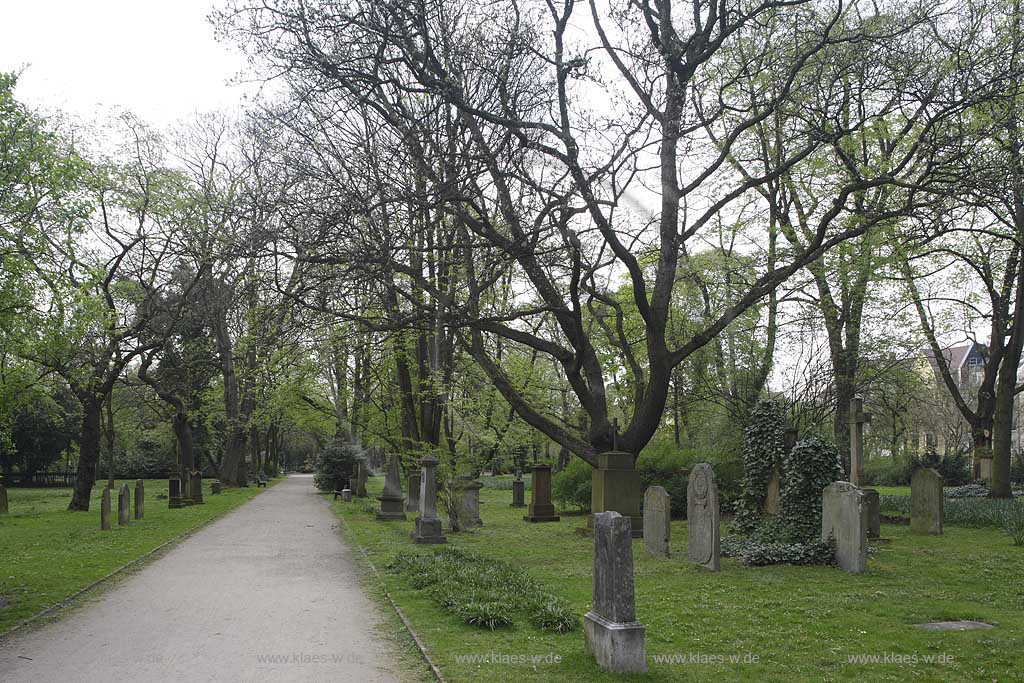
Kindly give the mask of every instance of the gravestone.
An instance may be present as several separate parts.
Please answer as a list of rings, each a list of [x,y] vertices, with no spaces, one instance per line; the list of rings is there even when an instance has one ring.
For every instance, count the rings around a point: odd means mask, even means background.
[[[772,470],[767,487],[764,508],[764,513],[770,515],[778,515],[781,510],[781,479],[778,467],[776,465]]]
[[[419,501],[421,474],[410,474],[408,478],[408,498],[406,508],[406,512],[418,512],[419,508]]]
[[[468,478],[464,478],[456,486],[461,493],[461,503],[459,507],[459,524],[462,529],[468,529],[484,526],[479,514],[480,504],[480,489],[484,486],[479,482]]]
[[[643,535],[645,551],[651,554],[665,557],[669,557],[670,551],[670,496],[662,486],[650,486],[644,494],[643,519]]]
[[[942,477],[937,471],[931,468],[920,468],[911,477],[911,531],[916,533],[940,535],[943,531],[944,498]]]
[[[8,494],[7,490],[1,482],[0,484],[0,514],[7,514],[9,511],[9,507]]]
[[[364,461],[360,460],[357,464],[357,475],[355,495],[363,498],[367,497],[366,485],[368,474],[368,466]]]
[[[119,526],[127,526],[130,522],[130,492],[127,484],[122,484],[118,496],[118,520]]]
[[[556,522],[560,520],[559,516],[555,514],[555,509],[551,499],[551,466],[546,464],[534,464],[532,468],[531,502],[528,508],[528,513],[523,520],[530,522]]]
[[[101,521],[101,530],[111,530],[111,521],[110,517],[111,513],[111,499],[110,488],[104,487],[102,491],[100,511]]]
[[[418,462],[422,466],[420,497],[420,512],[415,521],[415,529],[413,533],[414,544],[441,544],[448,542],[442,531],[442,526],[436,510],[436,474],[435,470],[439,462],[436,458],[428,454]]]
[[[880,539],[880,523],[881,519],[880,506],[880,495],[877,490],[869,488],[862,488],[861,490],[865,497],[865,503],[867,507],[868,522],[867,535],[869,539]]]
[[[720,571],[720,510],[718,489],[713,470],[710,464],[700,463],[693,467],[689,476],[687,493],[688,529],[688,559],[692,562],[700,564],[713,571]]]
[[[525,483],[522,478],[521,470],[517,470],[515,479],[512,483],[512,500],[511,507],[518,508],[525,507]]]
[[[643,491],[639,472],[635,467],[633,455],[627,452],[611,451],[598,454],[598,466],[592,470],[592,494],[591,509],[593,513],[608,511],[614,511],[631,518],[631,528],[635,539],[643,536],[643,520],[640,508],[643,497]],[[588,529],[592,528],[593,520],[592,516],[588,521]]]
[[[180,478],[181,498],[183,506],[193,506],[192,493],[192,482],[190,472],[185,468]]]
[[[191,471],[191,497],[193,504],[198,505],[204,504],[203,494],[202,489],[203,485],[202,474],[200,470]]]
[[[184,507],[181,490],[181,480],[176,477],[171,477],[169,480],[169,502],[168,507],[172,509],[176,509]]]
[[[347,488],[342,490],[341,495],[342,493],[342,500],[345,502],[351,502],[353,497],[351,489]]]
[[[211,493],[215,495],[221,494],[222,490],[222,483],[219,481],[214,481],[211,485]]]
[[[631,519],[613,511],[595,513],[593,526],[594,538],[593,590],[592,609],[584,615],[585,651],[593,656],[600,668],[617,673],[641,673],[646,671],[645,627],[636,621],[633,568]]]
[[[845,571],[852,573],[863,573],[866,569],[868,542],[867,544],[868,512],[865,496],[862,491],[851,483],[836,481],[823,489],[822,510],[822,526],[821,539],[826,542],[831,536],[835,543],[835,559],[838,566]]]
[[[402,493],[398,458],[398,454],[392,454],[389,460],[385,478],[384,490],[378,498],[380,502],[380,509],[376,515],[377,520],[406,520],[404,508],[405,499]]]
[[[859,487],[863,481],[864,449],[864,424],[871,422],[871,415],[863,412],[863,397],[856,396],[851,400],[850,409],[850,437],[851,441],[850,450],[850,482]]]
[[[134,497],[134,519],[139,520],[144,518],[144,483],[142,479],[137,479],[135,484]]]

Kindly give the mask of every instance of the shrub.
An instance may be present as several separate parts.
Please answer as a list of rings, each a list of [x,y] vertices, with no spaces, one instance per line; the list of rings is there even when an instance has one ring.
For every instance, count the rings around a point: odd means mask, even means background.
[[[842,467],[839,453],[834,445],[815,437],[811,437],[798,442],[789,453],[784,454],[782,468],[785,474],[780,499],[780,521],[792,540],[800,542],[811,541],[819,536],[821,528],[822,504],[822,490],[831,483],[842,478]]]
[[[1015,546],[1024,546],[1024,504],[1013,501],[1003,512],[1003,528],[1006,533],[1010,535],[1013,540]]]
[[[766,542],[756,539],[731,536],[721,540],[721,555],[728,557],[736,557],[743,564],[749,566],[763,566],[777,564],[808,565],[831,565],[834,561],[835,543],[815,540],[799,543]]]
[[[896,455],[891,457],[877,456],[865,461],[863,470],[865,486],[904,486],[909,485],[912,472],[912,458],[905,455]]]
[[[364,460],[363,450],[358,444],[345,442],[334,442],[322,450],[316,457],[314,482],[318,489],[325,491],[342,490],[357,473],[357,463]]]
[[[552,497],[561,509],[573,508],[583,511],[590,511],[591,503],[592,481],[592,467],[586,462],[579,458],[574,457],[562,471],[553,475],[552,482]]]

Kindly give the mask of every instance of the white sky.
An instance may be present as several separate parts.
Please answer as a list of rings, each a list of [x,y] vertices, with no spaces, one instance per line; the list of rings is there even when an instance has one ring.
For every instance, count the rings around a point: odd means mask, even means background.
[[[0,71],[18,71],[27,66],[16,89],[16,97],[29,105],[48,109],[59,108],[86,122],[100,117],[111,108],[128,109],[155,126],[163,127],[195,112],[233,108],[252,87],[229,86],[227,82],[246,67],[244,57],[227,44],[218,43],[206,18],[216,0],[5,0],[0,18]]]

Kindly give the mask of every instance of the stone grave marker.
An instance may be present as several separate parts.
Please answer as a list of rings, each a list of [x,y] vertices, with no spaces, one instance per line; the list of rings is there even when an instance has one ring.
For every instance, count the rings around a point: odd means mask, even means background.
[[[379,520],[406,520],[404,507],[405,499],[402,493],[398,458],[398,454],[392,454],[388,462],[388,466],[385,476],[384,490],[378,498],[380,502],[380,509],[375,516]]]
[[[222,490],[222,483],[219,481],[214,481],[211,485],[211,492],[213,495],[217,495],[221,494]]]
[[[351,502],[353,498],[352,490],[346,487],[346,488],[342,490],[341,495],[342,493],[342,500],[345,502]]]
[[[631,453],[614,450],[598,454],[598,466],[592,470],[592,490],[591,509],[593,513],[608,511],[615,511],[631,518],[631,529],[635,538],[640,538],[643,533],[643,520],[640,507],[643,499],[643,490],[639,472],[635,466],[634,458]],[[594,517],[589,517],[587,531],[592,527]]]
[[[692,562],[700,564],[713,571],[720,571],[720,512],[719,495],[713,470],[710,464],[700,463],[693,467],[689,476],[687,493],[688,531],[688,559]]]
[[[135,483],[134,496],[134,519],[139,520],[144,518],[144,483],[142,479],[137,479]]]
[[[358,461],[357,476],[355,495],[363,498],[367,497],[366,486],[368,474],[368,466],[363,460]]]
[[[522,478],[522,471],[517,469],[515,478],[512,483],[512,500],[511,507],[518,508],[525,507],[525,483]]]
[[[917,533],[939,535],[943,533],[944,497],[942,476],[933,468],[920,468],[911,477],[911,531]]]
[[[466,477],[458,482],[457,487],[461,494],[461,500],[458,513],[459,519],[459,524],[462,529],[469,529],[484,526],[480,514],[480,491],[483,486],[480,482]]]
[[[864,493],[851,483],[836,481],[823,489],[821,539],[826,542],[831,536],[835,541],[835,559],[838,566],[845,571],[852,573],[862,573],[866,570],[867,548],[868,511]]]
[[[419,462],[422,468],[420,498],[420,512],[415,521],[415,529],[413,533],[414,544],[440,544],[447,543],[447,539],[442,531],[442,523],[437,514],[436,503],[436,468],[439,462],[436,458],[427,454]]]
[[[419,500],[421,480],[421,475],[418,473],[408,475],[408,497],[406,507],[406,512],[419,512]]]
[[[666,557],[670,556],[670,496],[662,486],[651,486],[646,491],[644,497],[643,517],[644,529],[643,537],[645,551],[650,554]]]
[[[203,491],[203,485],[202,472],[199,470],[195,470],[191,472],[191,484],[190,488],[191,492],[191,497],[193,504],[198,505],[204,504]]]
[[[131,515],[130,510],[131,506],[130,499],[130,492],[127,484],[122,484],[118,496],[118,520],[119,526],[125,526],[129,525]]]
[[[523,520],[530,522],[556,522],[560,520],[559,516],[555,514],[555,509],[551,499],[551,466],[546,464],[534,464],[532,468],[531,502],[528,508],[528,513]]]
[[[1,482],[0,484],[0,514],[8,514],[9,510],[9,503],[8,494],[7,490]]]
[[[184,507],[181,489],[181,480],[176,477],[169,478],[168,487],[169,494],[168,499],[169,502],[168,507],[171,509],[176,509]]]
[[[593,608],[584,615],[585,649],[602,669],[616,673],[641,673],[646,672],[645,627],[636,620],[633,568],[631,519],[613,511],[594,514]]]
[[[101,517],[101,530],[111,530],[111,496],[110,489],[104,486],[101,497],[100,515]]]

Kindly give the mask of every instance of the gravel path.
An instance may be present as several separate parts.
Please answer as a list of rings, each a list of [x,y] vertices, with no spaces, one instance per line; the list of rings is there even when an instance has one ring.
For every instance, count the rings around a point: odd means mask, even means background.
[[[59,620],[0,640],[0,680],[6,683],[62,681],[322,681],[385,682],[400,681],[390,644],[373,634],[381,619],[375,605],[362,593],[350,549],[339,540],[333,513],[314,493],[311,476],[292,476],[182,542],[158,559]]]

